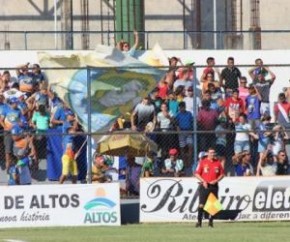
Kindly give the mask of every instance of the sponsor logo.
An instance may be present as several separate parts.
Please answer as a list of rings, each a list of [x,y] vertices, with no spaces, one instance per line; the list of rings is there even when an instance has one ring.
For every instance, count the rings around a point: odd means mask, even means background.
[[[106,196],[106,190],[103,188],[98,188],[96,191],[96,198],[93,199],[89,201],[84,205],[84,209],[86,210],[84,221],[85,224],[113,224],[117,222],[117,212],[115,211],[116,203],[108,198]]]

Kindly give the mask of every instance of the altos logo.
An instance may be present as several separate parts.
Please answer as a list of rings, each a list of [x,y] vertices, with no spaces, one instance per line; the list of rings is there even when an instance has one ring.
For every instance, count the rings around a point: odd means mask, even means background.
[[[253,201],[253,205],[252,210],[256,212],[263,211],[289,211],[290,205],[290,186],[286,186],[287,182],[285,181],[272,181],[270,182],[263,182],[258,185],[255,191]],[[288,180],[288,184],[290,185],[289,182]]]
[[[117,222],[117,212],[113,211],[115,206],[116,206],[116,203],[106,197],[106,193],[104,189],[102,188],[98,188],[96,192],[96,198],[93,199],[85,204],[84,209],[87,211],[85,215],[84,222],[84,223],[105,224],[113,224]]]

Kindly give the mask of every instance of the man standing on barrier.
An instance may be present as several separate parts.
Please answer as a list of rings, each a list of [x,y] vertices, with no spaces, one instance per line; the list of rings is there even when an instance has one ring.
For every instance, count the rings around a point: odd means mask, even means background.
[[[198,221],[196,227],[202,227],[202,222],[204,210],[204,206],[210,193],[213,193],[218,198],[218,183],[224,176],[224,170],[222,165],[220,161],[215,158],[215,148],[209,148],[208,150],[207,157],[201,160],[197,168],[195,173],[195,177],[200,181],[199,190],[199,198],[198,217]],[[209,215],[209,227],[213,227],[213,216]]]

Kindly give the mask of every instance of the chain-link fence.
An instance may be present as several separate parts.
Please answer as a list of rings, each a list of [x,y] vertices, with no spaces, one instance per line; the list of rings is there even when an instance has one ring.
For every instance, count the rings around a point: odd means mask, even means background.
[[[288,101],[290,97],[288,86],[275,85],[276,72],[286,73],[289,67],[283,66],[251,68],[244,66],[233,68],[229,66],[217,68],[210,66],[171,68],[167,71],[135,66],[133,67],[95,68],[97,67],[44,69],[50,86],[43,80],[38,81],[30,92],[27,88],[27,82],[22,82],[22,78],[14,76],[7,82],[7,87],[1,96],[1,118],[2,134],[0,138],[1,184],[20,184],[76,182],[105,182],[115,180],[121,180],[123,191],[138,194],[139,176],[191,176],[196,168],[200,159],[208,157],[208,149],[215,149],[215,157],[222,162],[227,175],[265,175],[288,174],[288,130],[290,105]],[[245,79],[242,74],[251,70]]]

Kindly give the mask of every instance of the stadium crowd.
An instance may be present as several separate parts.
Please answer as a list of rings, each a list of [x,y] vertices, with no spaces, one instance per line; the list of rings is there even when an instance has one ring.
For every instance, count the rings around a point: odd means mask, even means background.
[[[158,144],[159,150],[158,154],[150,152],[141,162],[135,162],[135,157],[129,157],[120,170],[120,176],[127,177],[127,188],[132,186],[131,193],[138,193],[138,180],[140,176],[190,176],[197,165],[198,161],[193,161],[194,154],[193,125],[195,119],[197,126],[197,143],[198,159],[208,156],[205,151],[212,147],[216,150],[216,155],[221,161],[228,175],[244,176],[255,175],[259,176],[278,175],[285,175],[289,173],[289,167],[287,153],[285,148],[289,139],[288,135],[290,106],[288,88],[278,95],[278,100],[272,113],[270,107],[270,89],[276,78],[270,68],[264,65],[262,59],[256,59],[253,67],[248,71],[251,78],[251,85],[236,65],[233,57],[227,58],[227,64],[221,71],[215,65],[215,60],[212,56],[207,58],[207,67],[203,70],[200,80],[200,88],[196,88],[197,81],[194,70],[194,63],[183,64],[179,58],[172,56],[169,60],[169,68],[152,92],[147,96],[135,107],[130,115],[119,117],[111,130],[130,129],[144,133]],[[38,170],[38,165],[40,152],[46,152],[46,131],[52,127],[63,131],[63,140],[62,173],[59,183],[63,183],[71,174],[73,184],[77,182],[78,168],[75,160],[79,153],[74,144],[74,134],[83,131],[76,116],[66,103],[56,95],[38,64],[31,65],[27,64],[17,67],[16,76],[12,78],[8,70],[1,73],[0,86],[0,122],[3,133],[3,142],[5,149],[5,168],[9,177],[8,184],[31,184],[31,172]],[[93,182],[106,182],[112,180],[105,175],[111,165],[111,159],[101,158],[96,154],[93,162],[92,177]]]

